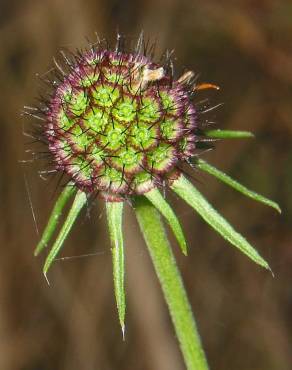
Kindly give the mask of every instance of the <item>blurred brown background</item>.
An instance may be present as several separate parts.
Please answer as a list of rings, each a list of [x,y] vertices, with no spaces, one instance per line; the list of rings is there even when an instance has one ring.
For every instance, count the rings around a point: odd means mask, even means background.
[[[29,129],[30,122],[19,115],[23,105],[34,105],[40,84],[34,74],[46,72],[59,47],[63,46],[73,49],[86,45],[85,36],[94,39],[94,32],[113,40],[117,29],[134,39],[143,27],[147,36],[158,41],[158,49],[175,48],[178,71],[189,68],[201,73],[201,80],[221,85],[221,91],[207,93],[213,103],[224,102],[224,106],[213,114],[219,128],[252,130],[258,139],[221,142],[206,158],[250,187],[278,201],[283,209],[283,216],[244,197],[207,176],[199,176],[199,187],[216,207],[253,243],[272,266],[275,278],[255,265],[220,238],[185,205],[172,196],[172,200],[184,225],[190,246],[189,258],[183,258],[177,251],[177,246],[172,239],[212,370],[288,370],[292,368],[292,237],[291,230],[292,208],[292,103],[292,4],[290,0],[219,1],[203,0],[9,0],[0,2],[0,151],[1,155],[0,208],[1,215],[0,232],[1,253],[0,266],[0,370],[183,370],[184,366],[158,283],[132,213],[128,206],[125,225],[127,244],[127,325],[126,342],[122,341],[113,297],[110,248],[106,228],[103,202],[98,200],[78,221],[62,252],[64,257],[98,252],[96,256],[56,262],[49,274],[51,286],[47,285],[41,272],[43,257],[33,258],[33,250],[38,240],[29,203],[30,194],[38,228],[43,229],[56,196],[56,182],[42,180],[36,172],[42,168],[42,162],[22,163],[18,161],[28,158],[23,130]]]

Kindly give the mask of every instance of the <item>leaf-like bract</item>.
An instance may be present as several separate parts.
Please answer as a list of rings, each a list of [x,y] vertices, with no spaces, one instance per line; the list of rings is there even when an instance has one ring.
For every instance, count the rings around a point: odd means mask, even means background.
[[[124,339],[125,327],[125,310],[126,306],[125,299],[125,285],[124,278],[125,274],[124,259],[124,246],[123,239],[122,226],[123,202],[106,202],[107,217],[112,249],[113,274],[115,295],[119,318],[120,323],[122,330],[123,337]]]
[[[205,161],[201,159],[198,159],[197,163],[196,161],[196,166],[202,170],[212,175],[226,184],[245,195],[246,196],[251,198],[256,201],[266,204],[268,206],[272,207],[278,211],[280,213],[281,213],[281,209],[277,203],[253,191],[252,191],[232,178],[228,175],[209,164]]]
[[[270,270],[269,265],[243,236],[236,231],[210,204],[201,193],[197,190],[195,186],[182,175],[172,183],[171,188],[195,210],[211,226],[224,238],[255,262],[265,268]]]
[[[81,210],[85,204],[87,200],[86,194],[80,190],[79,190],[76,195],[71,208],[65,221],[59,233],[57,238],[50,251],[47,257],[43,268],[43,272],[46,277],[48,270],[62,247],[62,246]]]
[[[254,134],[248,131],[227,130],[216,129],[212,130],[205,130],[204,133],[205,136],[216,139],[236,139],[249,138],[253,138],[254,136]]]
[[[148,199],[159,211],[165,218],[168,222],[180,245],[183,254],[187,255],[187,246],[186,242],[180,223],[171,207],[164,198],[157,188],[146,193],[145,195]]]
[[[35,250],[34,255],[36,256],[46,247],[50,240],[56,228],[63,211],[64,207],[70,198],[76,191],[76,187],[73,186],[70,182],[63,190],[56,202],[52,211],[48,222],[40,240]]]

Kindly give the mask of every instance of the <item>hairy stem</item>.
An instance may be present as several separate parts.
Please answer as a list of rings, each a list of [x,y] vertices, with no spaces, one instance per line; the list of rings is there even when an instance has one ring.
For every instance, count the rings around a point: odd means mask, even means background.
[[[207,370],[208,367],[204,352],[202,348],[200,338],[182,280],[173,255],[162,223],[158,212],[152,204],[144,197],[139,196],[135,200],[135,209],[138,221],[145,240],[164,294],[181,348],[186,365],[188,370]]]

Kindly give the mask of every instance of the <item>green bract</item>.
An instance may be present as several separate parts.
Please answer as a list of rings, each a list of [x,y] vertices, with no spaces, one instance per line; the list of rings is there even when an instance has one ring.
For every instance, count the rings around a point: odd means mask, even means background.
[[[46,124],[40,126],[41,140],[46,141],[53,165],[53,171],[67,175],[68,181],[57,201],[35,252],[36,256],[49,244],[58,225],[65,205],[74,197],[70,210],[46,259],[43,271],[46,276],[79,214],[86,204],[91,194],[101,195],[106,200],[106,211],[111,242],[115,294],[120,324],[124,336],[126,303],[125,296],[125,262],[122,226],[125,199],[132,205],[145,240],[164,294],[177,335],[187,368],[191,370],[207,370],[208,366],[184,288],[160,216],[166,220],[174,234],[183,253],[187,255],[187,245],[180,222],[162,192],[167,187],[172,190],[194,209],[209,225],[232,245],[237,248],[260,266],[269,269],[269,265],[245,238],[234,229],[209,203],[187,178],[184,168],[188,164],[208,173],[247,196],[281,211],[276,203],[252,191],[198,157],[197,149],[201,141],[229,138],[243,138],[252,137],[251,133],[243,131],[204,130],[199,126],[198,113],[192,99],[197,91],[210,84],[196,86],[193,72],[187,72],[175,80],[169,52],[165,54],[165,60],[160,63],[153,62],[148,56],[144,41],[141,36],[134,52],[128,52],[123,47],[119,36],[116,49],[112,51],[105,48],[102,42],[92,45],[90,49],[71,58],[64,55],[65,65],[56,64],[58,75],[53,78],[53,90],[45,105],[28,113],[35,117],[37,110]]]

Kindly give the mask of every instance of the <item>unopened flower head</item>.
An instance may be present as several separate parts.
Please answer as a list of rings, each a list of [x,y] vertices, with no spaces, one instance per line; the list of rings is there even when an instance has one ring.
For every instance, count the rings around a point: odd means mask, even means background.
[[[87,193],[98,191],[108,200],[118,200],[127,195],[146,193],[155,187],[160,187],[176,178],[180,174],[179,165],[193,155],[196,147],[196,110],[191,100],[190,82],[193,78],[193,72],[188,72],[179,79],[174,80],[170,59],[167,55],[161,64],[155,63],[148,57],[143,45],[138,46],[135,52],[125,52],[118,48],[113,51],[98,44],[87,51],[77,54],[72,61],[67,58],[66,69],[57,64],[61,76],[46,106],[45,115],[45,136],[55,164],[58,170],[65,172],[77,187]]]

